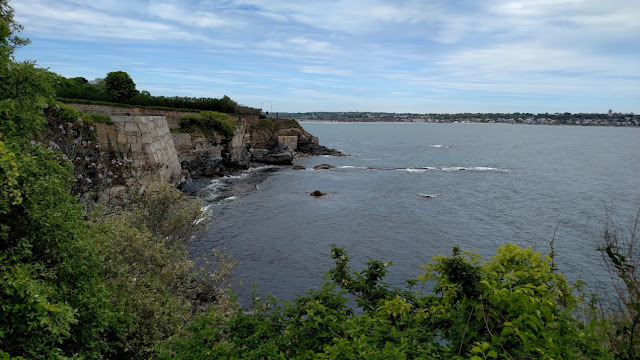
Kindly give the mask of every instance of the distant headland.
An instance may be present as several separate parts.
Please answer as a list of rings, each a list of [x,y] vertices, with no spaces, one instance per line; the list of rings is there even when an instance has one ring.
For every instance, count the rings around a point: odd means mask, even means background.
[[[475,113],[441,114],[432,113],[426,114],[373,112],[316,112],[294,113],[279,113],[279,117],[294,118],[300,121],[325,121],[348,122],[372,122],[425,123],[495,123],[518,124],[547,125],[572,125],[595,126],[640,126],[640,115],[632,113],[614,113],[610,109],[608,113],[542,113],[535,114],[527,113]]]

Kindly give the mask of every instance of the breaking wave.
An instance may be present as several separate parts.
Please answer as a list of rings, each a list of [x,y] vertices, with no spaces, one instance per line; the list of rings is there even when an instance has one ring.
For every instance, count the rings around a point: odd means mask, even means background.
[[[406,167],[394,168],[374,167],[370,167],[354,166],[347,165],[335,167],[341,169],[373,170],[388,171],[392,170],[409,172],[412,173],[423,173],[431,171],[442,171],[446,172],[459,171],[477,171],[484,172],[482,171],[495,172],[508,172],[511,170],[492,167],[479,166],[473,167],[452,166],[450,167],[433,167],[429,166],[423,167]]]

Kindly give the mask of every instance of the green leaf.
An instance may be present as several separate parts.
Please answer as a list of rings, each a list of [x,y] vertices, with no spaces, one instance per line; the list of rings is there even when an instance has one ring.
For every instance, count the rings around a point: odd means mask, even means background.
[[[504,327],[501,332],[501,336],[507,336],[513,333],[514,332],[512,327]]]

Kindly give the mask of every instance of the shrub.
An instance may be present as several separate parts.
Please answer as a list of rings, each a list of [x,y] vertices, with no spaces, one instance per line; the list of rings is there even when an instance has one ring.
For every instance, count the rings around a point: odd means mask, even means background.
[[[364,271],[351,273],[348,266],[349,259],[342,249],[334,247],[331,251],[337,266],[329,273],[331,280],[321,288],[282,306],[269,297],[265,302],[256,301],[249,312],[239,310],[230,316],[213,312],[193,323],[189,334],[166,343],[160,357],[181,359],[204,358],[317,358],[334,359],[439,358],[456,359],[525,358],[602,359],[608,356],[600,346],[602,340],[594,323],[584,323],[579,320],[580,302],[562,275],[555,273],[550,266],[550,259],[530,249],[523,249],[509,244],[498,248],[496,256],[481,265],[479,255],[454,250],[451,257],[439,256],[424,267],[425,274],[409,282],[409,290],[392,289],[382,282],[388,263],[371,260]],[[433,286],[429,293],[408,291],[416,284]],[[348,305],[350,296],[354,296],[361,312]]]
[[[615,290],[615,299],[605,311],[603,315],[612,326],[608,333],[609,341],[609,349],[617,359],[637,359],[640,353],[640,255],[637,251],[640,241],[638,237],[640,232],[640,209],[638,209],[628,227],[628,231],[624,231],[615,221],[613,211],[609,211],[603,236],[598,245],[608,271],[611,276]]]
[[[206,111],[196,115],[190,114],[184,115],[181,119],[181,126],[186,128],[195,127],[199,129],[206,134],[210,134],[214,131],[228,138],[234,137],[236,126],[237,126],[236,122],[231,119],[229,115],[217,112]]]
[[[265,118],[261,118],[256,125],[257,127],[262,128],[271,129],[269,130],[277,131],[277,126],[271,119]]]
[[[78,353],[87,358],[97,358],[107,345],[102,336],[109,328],[111,310],[105,300],[105,291],[98,274],[99,258],[87,235],[86,226],[82,218],[83,209],[69,193],[70,168],[61,165],[53,152],[41,146],[13,143],[7,147],[14,155],[16,177],[0,177],[2,188],[7,188],[18,197],[7,202],[3,197],[0,215],[0,300],[0,348],[15,356],[20,355],[30,359],[72,356]]]
[[[204,269],[189,258],[185,246],[189,241],[207,228],[208,220],[204,216],[201,202],[183,200],[179,192],[169,184],[165,182],[149,184],[144,190],[131,189],[130,202],[118,212],[105,208],[96,210],[92,216],[90,234],[103,258],[102,276],[109,291],[108,295],[109,301],[118,313],[118,327],[114,334],[110,358],[145,359],[152,357],[155,347],[163,341],[182,332],[183,328],[198,314],[208,312],[215,303],[222,308],[230,285],[229,276],[235,262],[231,256],[220,251],[214,251],[215,261]]]
[[[123,185],[127,178],[131,176],[131,168],[132,160],[122,156],[114,151],[103,149],[95,142],[96,136],[96,130],[94,126],[94,120],[105,121],[110,118],[105,115],[88,115],[80,113],[72,107],[60,104],[50,106],[45,110],[46,120],[46,125],[40,137],[40,142],[35,143],[60,152],[59,159],[63,162],[70,161],[73,165],[72,194],[81,197],[86,193],[96,194],[113,185]]]

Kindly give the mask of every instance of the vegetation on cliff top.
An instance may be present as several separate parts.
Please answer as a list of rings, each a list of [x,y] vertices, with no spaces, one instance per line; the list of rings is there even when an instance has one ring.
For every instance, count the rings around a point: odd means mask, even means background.
[[[132,78],[124,71],[109,72],[104,79],[99,78],[91,81],[81,77],[67,78],[56,75],[55,92],[58,99],[62,101],[103,105],[120,106],[141,107],[149,109],[165,109],[185,111],[213,111],[231,114],[244,115],[253,115],[257,116],[261,114],[261,110],[241,105],[227,96],[220,98],[210,98],[153,96],[148,91],[138,91]]]
[[[191,114],[185,115],[181,118],[180,123],[181,128],[187,131],[192,128],[196,128],[206,135],[211,135],[213,130],[214,131],[228,138],[233,137],[237,124],[229,115],[222,113],[210,111],[206,111],[196,115]]]

